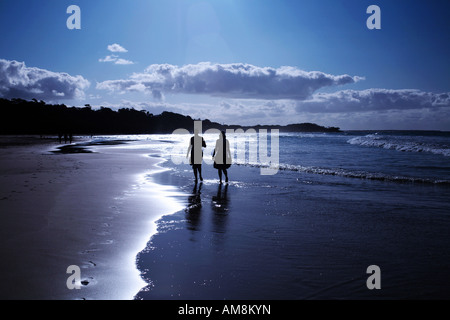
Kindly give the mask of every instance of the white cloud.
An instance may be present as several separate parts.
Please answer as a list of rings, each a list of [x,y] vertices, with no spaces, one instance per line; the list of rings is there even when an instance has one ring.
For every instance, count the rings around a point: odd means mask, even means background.
[[[117,55],[109,55],[104,58],[100,58],[99,61],[100,62],[112,62],[117,65],[127,65],[134,64],[134,62],[132,61],[120,58],[119,59]]]
[[[101,58],[97,61],[102,62],[111,62],[117,65],[130,65],[135,63],[133,61],[121,58],[116,54],[110,54],[112,55],[108,55],[104,58]],[[108,45],[108,50],[115,53],[121,53],[128,52],[128,50],[127,50],[118,44],[111,44],[113,45]]]
[[[111,45],[109,45],[108,44],[107,49],[112,52],[119,52],[124,53],[129,51],[120,45],[116,43],[115,43]]]
[[[153,98],[156,100],[160,101],[164,99],[164,96],[162,92],[158,90],[153,90],[152,93]]]
[[[114,61],[116,62],[113,63],[117,64],[122,65],[127,65],[134,64],[134,62],[132,61],[120,58]]]
[[[117,55],[110,55],[106,56],[106,57],[102,59],[101,57],[99,60],[99,62],[113,62],[117,61],[118,57]]]
[[[365,130],[372,129],[377,130],[388,129],[447,130],[450,126],[450,108],[443,107],[401,110],[391,110],[347,111],[324,113],[303,111],[299,113],[296,109],[297,102],[290,100],[267,101],[247,99],[239,100],[220,100],[203,103],[197,102],[170,103],[165,101],[145,101],[147,102],[123,100],[118,104],[105,102],[100,104],[117,109],[125,107],[148,111],[154,114],[159,114],[166,110],[190,116],[195,119],[209,119],[220,123],[248,125],[253,126],[259,124],[275,124],[284,125],[296,123],[310,122],[325,126],[336,126],[346,130]]]
[[[48,101],[66,99],[83,99],[85,95],[84,92],[90,85],[89,81],[79,75],[73,76],[66,73],[53,72],[48,70],[31,67],[27,67],[24,62],[13,61],[0,59],[0,96],[4,98],[40,99]]]
[[[278,68],[262,67],[239,63],[231,64],[215,64],[208,62],[191,65],[187,65],[180,67],[167,64],[159,64],[151,65],[141,73],[135,73],[127,79],[105,81],[97,84],[97,89],[121,92],[131,91],[137,85],[142,85],[150,92],[158,91],[172,93],[201,94],[224,97],[248,99],[285,99],[304,100],[311,96],[315,91],[325,87],[355,83],[363,78],[355,76],[343,75],[332,75],[317,71],[308,72],[292,67],[282,67]]]
[[[340,75],[332,75],[317,71],[308,72],[292,67],[269,68],[238,63],[232,64],[214,64],[206,62],[193,65],[177,66],[166,64],[151,65],[142,72],[133,74],[126,79],[112,80],[97,83],[97,89],[120,93],[141,92],[151,94],[156,102],[151,106],[147,105],[148,109],[165,110],[181,113],[192,117],[233,124],[253,125],[260,124],[282,124],[312,122],[327,126],[338,126],[345,129],[425,129],[448,130],[450,108],[450,92],[437,93],[411,89],[378,89],[329,91],[325,92],[319,90],[347,84],[351,84],[364,79],[358,76]],[[171,104],[160,100],[165,94],[169,101],[189,101],[192,103],[179,103]],[[187,100],[185,96],[189,94],[201,95]]]
[[[309,122],[313,122],[328,126],[336,126],[346,130],[438,130],[448,130],[450,127],[450,108],[429,109],[425,108],[423,109],[395,110],[357,112],[327,113],[309,113],[305,112],[297,114],[300,118],[305,119]]]
[[[404,110],[430,108],[450,107],[450,93],[435,93],[409,89],[396,90],[386,89],[367,89],[362,91],[348,90],[340,91],[332,93],[317,93],[310,99],[296,102],[296,108],[298,112],[329,113],[354,112],[397,110]]]

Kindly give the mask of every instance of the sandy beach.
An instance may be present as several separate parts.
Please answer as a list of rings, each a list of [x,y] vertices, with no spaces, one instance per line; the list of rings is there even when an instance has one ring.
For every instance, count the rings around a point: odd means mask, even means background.
[[[64,154],[52,152],[59,146],[56,139],[40,139],[36,137],[16,138],[2,137],[0,152],[0,239],[1,245],[0,280],[2,284],[0,299],[133,299],[135,294],[146,284],[140,277],[135,265],[136,254],[144,248],[154,228],[154,220],[173,209],[168,204],[174,202],[164,201],[165,191],[151,192],[154,186],[149,182],[140,180],[140,175],[159,169],[156,165],[159,160],[148,157],[150,146],[146,144],[124,151],[119,145],[103,146],[101,152],[83,153]],[[66,283],[69,276],[66,272],[69,265],[78,265],[81,269],[81,289],[68,290]]]
[[[184,155],[189,136],[144,135],[140,136],[108,136],[82,140],[78,137],[73,146],[59,145],[55,139],[42,139],[38,137],[2,138],[0,152],[0,181],[1,299],[65,299],[222,300],[384,299],[445,299],[449,297],[450,280],[448,276],[449,254],[448,179],[441,172],[448,172],[448,166],[440,154],[406,153],[384,149],[369,149],[361,156],[360,146],[349,143],[347,135],[283,136],[282,163],[292,163],[295,170],[282,170],[276,175],[260,176],[260,167],[250,164],[235,164],[229,169],[230,183],[221,185],[213,165],[203,165],[203,182],[195,185],[192,169],[188,164],[176,164],[170,160],[178,148]],[[378,265],[382,271],[382,290],[369,290],[366,284],[369,265]],[[358,167],[331,171],[334,161],[324,156],[324,150],[340,163],[351,153],[359,155]],[[67,288],[67,268],[73,265],[81,267],[81,290]],[[402,177],[391,174],[401,164]],[[295,167],[297,154],[301,154],[301,167]],[[433,170],[417,168],[434,162]],[[311,170],[310,163],[324,168]],[[206,137],[210,146],[216,137]],[[402,175],[412,179],[405,182]]]

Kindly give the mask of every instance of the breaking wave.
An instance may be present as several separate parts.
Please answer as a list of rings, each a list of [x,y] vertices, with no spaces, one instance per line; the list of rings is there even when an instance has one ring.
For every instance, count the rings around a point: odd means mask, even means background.
[[[393,175],[382,173],[375,173],[363,171],[353,171],[340,168],[332,169],[297,165],[283,164],[279,164],[278,170],[283,171],[293,171],[311,174],[315,174],[332,176],[336,176],[348,178],[366,179],[367,180],[382,181],[398,183],[413,183],[422,184],[445,185],[450,186],[450,180],[441,179],[443,180],[425,178],[404,176],[398,175]],[[236,165],[254,167],[258,168],[265,167],[269,167],[269,165],[257,163],[250,163],[236,163]]]
[[[348,140],[347,142],[351,144],[372,147],[376,147],[406,152],[427,152],[435,154],[439,154],[445,156],[450,156],[450,146],[444,143],[440,143],[435,141],[419,140],[419,137],[386,136],[374,134],[370,134],[365,136],[359,136]]]

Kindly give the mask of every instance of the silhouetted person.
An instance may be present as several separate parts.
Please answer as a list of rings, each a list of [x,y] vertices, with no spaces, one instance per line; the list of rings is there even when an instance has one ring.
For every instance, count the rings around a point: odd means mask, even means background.
[[[198,130],[195,130],[193,138],[191,137],[189,146],[186,157],[190,159],[190,165],[192,166],[195,178],[195,182],[199,181],[198,180],[198,175],[200,176],[200,180],[203,181],[202,172],[203,151],[202,148],[207,146],[204,139],[198,135]]]
[[[72,144],[73,138],[73,134],[71,133],[70,132],[69,137],[70,144]]]
[[[63,137],[62,133],[59,133],[58,136],[60,145],[62,142],[62,135]]]
[[[216,142],[216,144],[213,155],[214,165],[214,169],[218,169],[218,173],[221,184],[222,182],[222,171],[225,176],[225,182],[229,182],[228,181],[227,169],[231,166],[231,154],[229,145],[229,141],[226,138],[225,131],[222,131],[219,136],[219,138]]]

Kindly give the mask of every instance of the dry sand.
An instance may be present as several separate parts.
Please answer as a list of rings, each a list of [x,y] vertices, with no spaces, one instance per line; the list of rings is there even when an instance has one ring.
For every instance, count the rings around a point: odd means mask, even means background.
[[[66,154],[56,154],[49,152],[57,146],[53,140],[47,141],[29,138],[26,144],[17,144],[17,140],[8,144],[3,136],[0,148],[0,284],[0,299],[131,299],[146,283],[141,279],[135,264],[136,254],[144,248],[155,228],[154,221],[163,215],[179,209],[168,196],[169,190],[141,178],[145,174],[157,169],[158,160],[147,156],[152,151],[150,145],[143,144],[135,148],[125,148],[120,146],[103,146],[94,153]],[[69,290],[65,284],[69,275],[65,272],[70,264],[81,267],[81,278],[84,284],[79,290]]]

